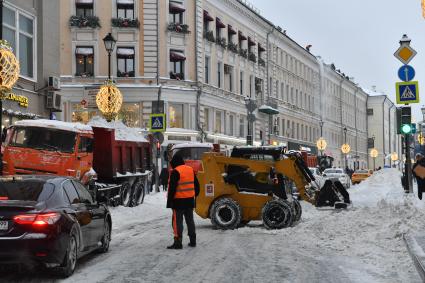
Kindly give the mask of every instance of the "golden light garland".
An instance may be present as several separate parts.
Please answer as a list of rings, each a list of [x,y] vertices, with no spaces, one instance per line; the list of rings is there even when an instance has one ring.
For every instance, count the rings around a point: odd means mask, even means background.
[[[106,120],[110,121],[114,119],[117,115],[121,108],[123,99],[120,91],[115,85],[112,81],[108,80],[100,89],[96,97],[96,103],[99,109],[102,113]]]
[[[351,148],[349,144],[343,144],[341,147],[341,149],[342,153],[347,154],[350,152]]]
[[[376,158],[378,155],[378,150],[374,148],[372,150],[371,148],[370,155],[372,158]]]
[[[391,159],[393,162],[398,160],[398,154],[395,152],[394,151],[391,155]]]
[[[317,140],[316,144],[317,148],[321,151],[325,150],[327,146],[327,144],[326,140],[322,137],[321,137]]]
[[[12,49],[8,43],[8,42],[4,40],[0,40],[0,91],[2,92],[11,90],[13,86],[19,78],[20,68],[19,63],[12,51]]]
[[[425,19],[425,0],[423,0],[421,1],[422,11],[422,15]]]

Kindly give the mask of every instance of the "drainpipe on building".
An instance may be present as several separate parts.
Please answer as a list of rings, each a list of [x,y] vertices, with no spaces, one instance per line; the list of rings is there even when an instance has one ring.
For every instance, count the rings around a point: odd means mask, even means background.
[[[270,51],[269,48],[269,37],[271,33],[273,33],[275,26],[273,25],[271,30],[268,32],[267,33],[266,40],[267,56],[267,68],[266,73],[267,79],[266,77],[268,89],[268,101],[271,97],[271,90],[270,90],[272,86],[270,85],[269,70],[270,65],[269,56]],[[272,122],[272,114],[269,114],[268,141],[270,145],[271,141],[271,132],[273,127]]]
[[[387,100],[387,96],[386,95],[383,101],[382,107],[383,113],[383,127],[382,131],[383,147],[383,167],[385,167],[385,159],[386,155],[385,148],[385,101]]]
[[[200,134],[200,140],[202,144],[204,141],[204,131],[202,126],[201,128],[200,115],[200,99],[202,92],[202,88],[199,81],[198,59],[198,40],[197,42],[198,28],[197,22],[198,14],[197,3],[195,3],[199,1],[195,1],[194,10],[195,10],[194,15],[195,13],[195,22],[194,26],[195,32],[195,70],[195,75],[197,91],[196,100],[196,108],[195,106],[196,112],[195,118],[196,120],[196,127]]]

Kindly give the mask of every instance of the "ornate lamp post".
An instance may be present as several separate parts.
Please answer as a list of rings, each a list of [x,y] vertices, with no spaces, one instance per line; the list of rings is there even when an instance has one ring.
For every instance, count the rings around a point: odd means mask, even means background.
[[[111,53],[113,52],[116,42],[111,33],[108,33],[103,40],[104,42],[105,48],[108,53],[108,79],[105,83],[100,89],[96,97],[96,103],[99,109],[107,121],[113,120],[116,116],[121,108],[122,104],[122,94],[113,82],[111,78]]]
[[[375,148],[373,148],[372,150],[371,148],[370,155],[373,159],[373,169],[375,172],[375,160],[378,155],[378,150]]]
[[[349,144],[347,144],[347,129],[345,126],[343,130],[344,132],[344,143],[341,147],[341,150],[344,155],[345,153],[345,168],[349,167],[348,166],[347,158],[347,154],[350,152],[351,148]]]

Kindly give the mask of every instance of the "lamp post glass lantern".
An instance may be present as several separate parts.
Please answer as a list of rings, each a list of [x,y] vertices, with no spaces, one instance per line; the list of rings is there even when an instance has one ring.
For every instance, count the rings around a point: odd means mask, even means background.
[[[370,155],[373,159],[373,169],[375,172],[375,160],[378,155],[378,150],[375,148],[373,148],[372,150],[371,148]]]

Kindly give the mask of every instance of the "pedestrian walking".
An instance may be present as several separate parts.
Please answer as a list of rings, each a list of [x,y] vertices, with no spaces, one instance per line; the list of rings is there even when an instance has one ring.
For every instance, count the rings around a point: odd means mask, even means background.
[[[413,166],[412,170],[413,174],[415,177],[417,182],[418,192],[418,197],[421,201],[422,197],[422,193],[425,191],[425,160],[424,156],[420,153],[417,153],[415,157],[416,160],[414,165]]]
[[[182,157],[178,154],[175,154],[170,163],[173,169],[170,175],[169,181],[167,201],[167,208],[171,208],[173,212],[172,217],[172,224],[174,235],[174,243],[166,249],[182,249],[183,220],[183,216],[187,225],[189,240],[190,238],[189,247],[196,247],[196,234],[193,214],[193,210],[195,206],[195,198],[199,193],[199,183],[192,167],[185,165]]]
[[[167,191],[167,187],[169,179],[169,173],[168,168],[164,167],[165,168],[162,168],[159,178],[160,178],[161,184],[162,185],[163,191]]]

